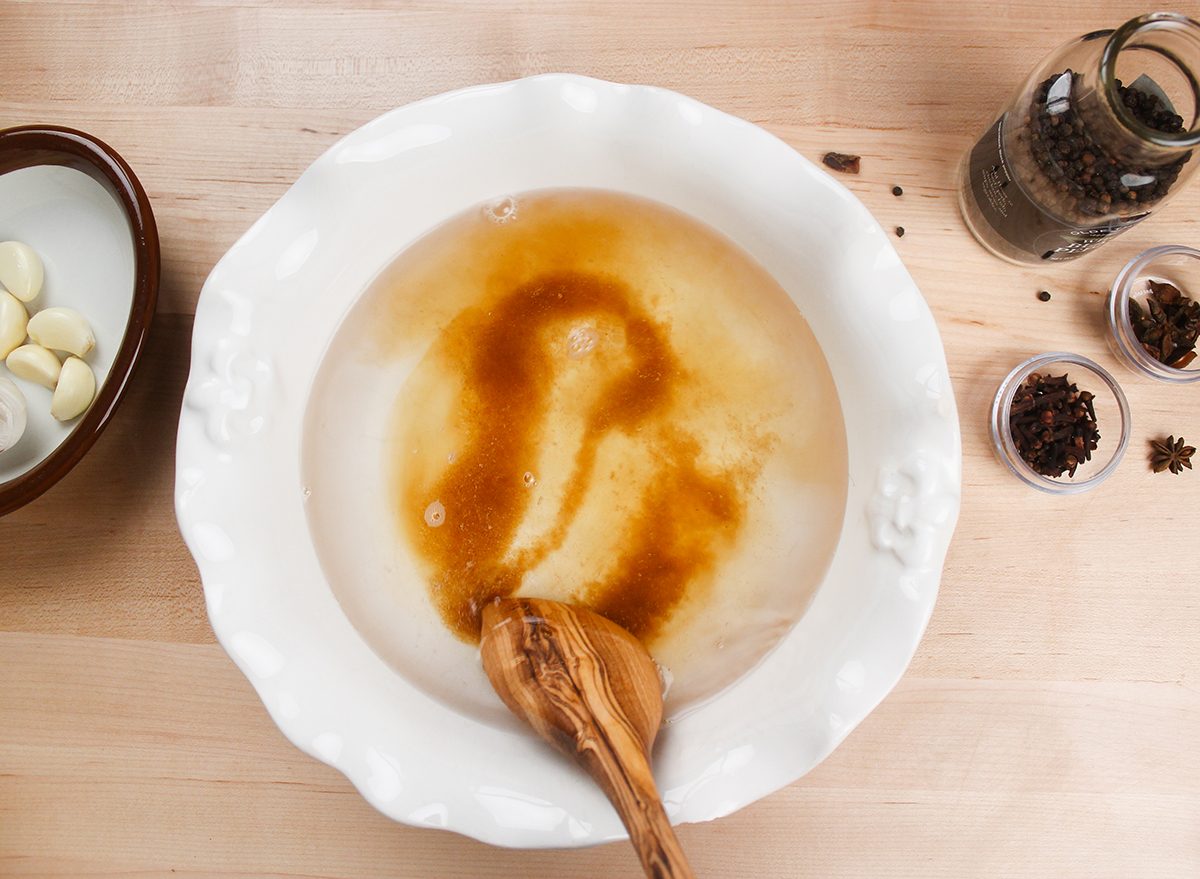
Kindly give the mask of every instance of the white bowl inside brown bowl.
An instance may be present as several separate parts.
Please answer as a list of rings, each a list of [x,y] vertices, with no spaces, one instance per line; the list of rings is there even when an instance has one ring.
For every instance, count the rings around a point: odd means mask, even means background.
[[[95,347],[82,358],[95,375],[96,393],[88,408],[77,417],[58,422],[51,414],[51,389],[17,378],[0,361],[0,375],[14,380],[26,400],[27,426],[18,443],[0,453],[0,515],[13,511],[47,491],[83,457],[115,413],[144,344],[156,304],[160,266],[158,235],[149,200],[131,168],[113,149],[84,132],[52,126],[27,126],[0,131],[0,241],[18,241],[32,249],[45,269],[41,292],[24,306],[31,316],[47,308],[67,307],[84,316],[95,336]]]

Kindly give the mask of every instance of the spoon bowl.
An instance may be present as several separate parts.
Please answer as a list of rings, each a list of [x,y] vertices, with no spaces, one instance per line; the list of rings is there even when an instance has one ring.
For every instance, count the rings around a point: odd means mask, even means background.
[[[644,647],[631,633],[595,613],[545,599],[498,599],[483,609],[480,647],[484,668],[491,684],[508,708],[530,725],[539,736],[578,763],[597,782],[619,814],[649,877],[688,879],[693,876],[664,811],[649,767],[649,754],[662,719],[662,694],[656,665]]]

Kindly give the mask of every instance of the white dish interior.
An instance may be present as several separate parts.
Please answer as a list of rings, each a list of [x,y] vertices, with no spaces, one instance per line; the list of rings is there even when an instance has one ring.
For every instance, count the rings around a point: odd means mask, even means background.
[[[829,567],[845,510],[845,434],[831,374],[792,300],[757,264],[742,263],[717,233],[660,205],[596,190],[553,190],[505,197],[507,216],[497,223],[490,205],[472,208],[407,250],[360,296],[326,349],[306,407],[302,467],[309,526],[326,579],[352,623],[376,653],[433,699],[477,720],[509,726],[516,722],[480,672],[477,646],[450,631],[468,607],[472,572],[506,567],[488,553],[489,538],[506,531],[510,503],[516,528],[501,558],[548,553],[521,573],[521,594],[601,608],[643,638],[669,682],[664,713],[672,721],[749,671],[800,618]],[[675,379],[643,380],[632,401],[637,427],[586,428],[600,412],[611,422],[613,400],[637,373],[634,357],[655,354],[678,364]],[[462,371],[508,369],[499,394],[503,417],[496,425],[461,423],[459,414],[479,401],[458,391]],[[559,397],[556,414],[541,419],[538,399],[518,376],[547,365],[554,377],[544,399]],[[474,328],[449,374],[439,372],[437,353],[446,351],[448,327]],[[683,580],[689,584],[658,624],[640,623],[643,592],[668,601]],[[473,517],[459,505],[501,476],[512,494],[488,495],[488,513]],[[430,567],[413,542],[435,539],[456,559],[452,573]],[[397,496],[396,476],[420,473],[421,497],[411,502]],[[591,333],[587,353],[569,351],[571,333]],[[625,336],[632,326],[654,329],[641,348]],[[479,363],[486,339],[499,348],[497,362]],[[433,525],[420,517],[433,500],[444,516]],[[583,489],[577,506],[565,503],[569,483]],[[659,413],[640,410],[658,389]],[[577,470],[587,448],[597,459]]]
[[[407,824],[448,828],[499,845],[530,847],[584,846],[625,835],[616,814],[584,775],[502,715],[439,697],[427,681],[409,680],[376,652],[339,606],[310,529],[303,454],[314,384],[344,322],[366,289],[404,248],[450,217],[485,201],[532,190],[575,186],[625,192],[671,206],[715,228],[754,257],[792,297],[818,339],[835,381],[845,420],[849,465],[846,512],[834,561],[810,606],[765,659],[716,696],[676,714],[660,734],[654,769],[669,814],[674,822],[711,820],[790,783],[816,765],[885,696],[904,670],[929,619],[958,504],[961,465],[956,413],[940,339],[928,308],[878,224],[844,187],[763,130],[669,91],[550,75],[448,94],[393,111],[347,137],[323,155],[223,258],[205,284],[196,314],[191,371],[179,430],[176,501],[181,530],[199,565],[214,631],[257,689],[279,727],[302,749],[342,770],[377,809]],[[377,475],[369,453],[381,415],[368,407],[362,442],[329,466],[349,479]]]

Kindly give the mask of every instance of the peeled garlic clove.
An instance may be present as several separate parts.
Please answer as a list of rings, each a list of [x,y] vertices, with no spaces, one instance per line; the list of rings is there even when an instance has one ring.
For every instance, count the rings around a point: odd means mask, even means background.
[[[7,367],[17,377],[27,381],[35,382],[53,390],[60,378],[61,364],[54,352],[38,345],[28,344],[17,348],[10,353],[5,361]]]
[[[51,415],[59,421],[69,421],[85,411],[93,400],[96,390],[96,381],[91,369],[83,360],[73,356],[64,361],[51,404]]]
[[[50,307],[42,310],[29,319],[27,329],[30,338],[37,344],[50,349],[68,352],[79,357],[85,356],[95,345],[95,338],[89,324],[81,314],[73,309],[62,307]]]
[[[41,261],[34,251],[26,245],[15,241],[0,242],[0,285],[21,301],[28,302],[34,299],[40,291],[44,280],[44,269]]]
[[[26,403],[24,395],[16,384],[6,377],[0,376],[0,453],[14,446],[24,433],[27,424]]]
[[[28,317],[25,307],[18,299],[6,291],[0,290],[0,358],[5,358],[13,350],[24,342],[26,337]]]

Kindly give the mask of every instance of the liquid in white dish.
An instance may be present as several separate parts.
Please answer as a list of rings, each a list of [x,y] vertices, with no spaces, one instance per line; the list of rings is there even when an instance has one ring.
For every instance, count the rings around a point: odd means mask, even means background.
[[[402,252],[360,299],[337,335],[354,339],[356,357],[409,365],[390,411],[380,465],[386,503],[405,564],[418,576],[394,578],[406,606],[420,607],[464,645],[478,640],[480,608],[496,595],[532,595],[580,604],[601,613],[639,636],[673,679],[667,713],[713,696],[756,664],[801,616],[828,568],[841,529],[847,481],[845,430],[834,384],[820,347],[792,299],[756,261],[720,233],[674,209],[623,194],[592,190],[549,190],[500,198],[451,219]],[[422,659],[356,585],[330,580],[350,620],[387,661],[436,689],[428,650]]]

